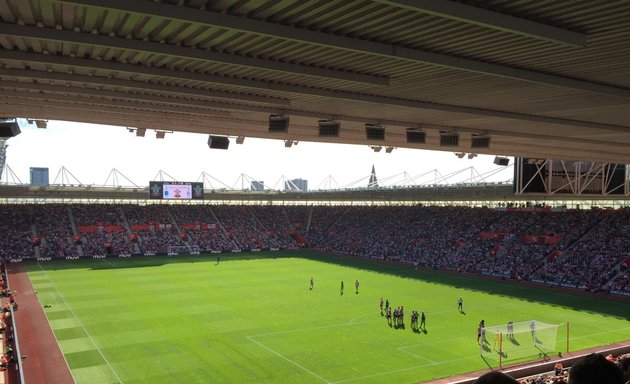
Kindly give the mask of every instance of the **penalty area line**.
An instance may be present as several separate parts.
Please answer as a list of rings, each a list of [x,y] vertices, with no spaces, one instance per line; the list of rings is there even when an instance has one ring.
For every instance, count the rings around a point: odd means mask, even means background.
[[[248,336],[246,338],[272,353],[306,372],[328,384],[332,384],[332,382],[317,374],[308,369],[296,362],[290,359],[260,342],[254,339],[255,336]]]
[[[357,377],[342,380],[333,382],[330,384],[338,384],[371,378],[388,375],[390,374],[414,370],[426,367],[434,366],[451,363],[459,361],[467,360],[471,359],[478,358],[478,356],[467,356],[467,357],[445,360],[438,362],[423,364],[411,367],[403,368],[395,370],[384,372],[380,372],[375,374]]]
[[[398,350],[405,353],[406,353],[419,359],[424,360],[432,364],[438,364],[438,363],[432,360],[428,359],[409,351],[405,350],[407,348],[412,348],[410,347],[400,347],[396,349]]]

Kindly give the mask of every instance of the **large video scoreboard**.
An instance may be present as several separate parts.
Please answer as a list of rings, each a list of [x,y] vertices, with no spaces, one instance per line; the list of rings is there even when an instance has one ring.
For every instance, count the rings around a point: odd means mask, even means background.
[[[149,190],[149,198],[152,199],[177,200],[195,200],[204,198],[204,188],[202,182],[181,182],[159,181],[150,181]]]

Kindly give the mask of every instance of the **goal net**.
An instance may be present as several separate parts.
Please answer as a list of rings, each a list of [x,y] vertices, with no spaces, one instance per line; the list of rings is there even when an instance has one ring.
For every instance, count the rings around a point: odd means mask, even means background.
[[[487,359],[497,360],[501,363],[506,361],[523,360],[530,358],[543,357],[558,353],[557,337],[559,325],[555,324],[549,324],[534,320],[522,322],[513,323],[497,326],[490,326],[485,329],[485,336],[480,339],[481,356]]]

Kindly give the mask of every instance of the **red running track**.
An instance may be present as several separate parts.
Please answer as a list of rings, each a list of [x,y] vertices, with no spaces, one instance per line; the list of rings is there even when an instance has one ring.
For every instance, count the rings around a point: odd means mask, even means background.
[[[22,357],[25,382],[29,384],[73,384],[74,380],[66,361],[63,355],[28,276],[22,264],[7,264],[9,285],[13,291],[17,291],[16,300],[19,304],[19,309],[15,312],[15,316],[20,352]]]

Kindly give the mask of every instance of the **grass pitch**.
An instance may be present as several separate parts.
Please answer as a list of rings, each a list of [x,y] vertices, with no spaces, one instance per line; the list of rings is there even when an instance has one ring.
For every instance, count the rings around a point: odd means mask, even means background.
[[[36,263],[27,264],[28,273],[42,303],[49,321],[74,376],[78,383],[290,383],[381,383],[387,381],[412,383],[486,368],[498,362],[482,360],[476,340],[476,326],[482,318],[488,326],[535,319],[552,325],[570,321],[570,348],[575,350],[627,339],[630,332],[630,304],[428,271],[422,271],[358,260],[300,252],[294,253],[223,255],[220,264],[216,265],[216,256],[138,258]],[[394,306],[405,305],[405,329],[390,329],[377,304],[382,296]],[[413,310],[424,311],[427,316],[426,333],[411,331],[408,314]],[[566,349],[565,328],[560,326],[558,350]],[[464,314],[457,312],[457,297],[464,297]],[[314,290],[308,290],[311,275],[315,280]],[[355,293],[354,282],[360,280],[359,294]],[[340,295],[340,283],[345,282],[345,293]]]

